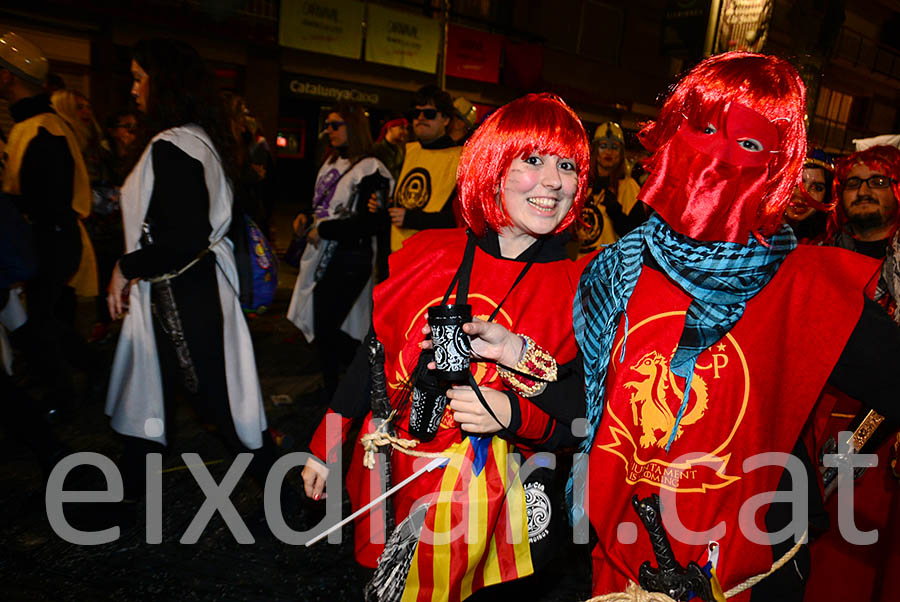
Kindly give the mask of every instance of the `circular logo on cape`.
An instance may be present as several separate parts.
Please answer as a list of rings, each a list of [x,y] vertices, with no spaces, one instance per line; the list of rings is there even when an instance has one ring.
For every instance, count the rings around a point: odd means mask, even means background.
[[[544,491],[544,487],[540,482],[524,483],[525,498],[527,519],[529,542],[534,543],[541,540],[547,535],[552,515],[552,509],[549,497]]]
[[[621,336],[613,347],[610,368],[615,374],[616,390],[605,409],[611,421],[596,446],[625,460],[626,480],[631,485],[640,482],[682,492],[724,487],[741,478],[727,473],[731,443],[745,416],[750,392],[750,377],[746,359],[738,341],[729,333],[698,357],[685,407],[676,434],[672,435],[686,387],[683,379],[672,372],[670,364],[685,317],[685,311],[673,311],[652,316],[629,328],[624,362],[619,360],[623,344]],[[672,441],[671,454],[665,451],[671,437]]]
[[[581,216],[584,225],[579,224],[578,229],[579,236],[581,240],[581,250],[592,250],[599,239],[603,229],[603,217],[601,213],[593,203],[589,202],[584,205]]]
[[[404,177],[397,187],[394,197],[396,202],[402,207],[409,210],[422,209],[427,205],[431,197],[431,180],[429,172],[422,168],[413,168]]]

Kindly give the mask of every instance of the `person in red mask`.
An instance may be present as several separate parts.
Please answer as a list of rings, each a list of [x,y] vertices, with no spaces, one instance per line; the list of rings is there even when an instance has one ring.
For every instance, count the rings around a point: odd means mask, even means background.
[[[895,367],[900,359],[900,332],[863,291],[879,266],[873,260],[837,249],[800,245],[782,218],[806,158],[805,88],[795,68],[783,59],[759,54],[727,53],[705,59],[682,78],[641,138],[652,154],[649,177],[639,198],[657,214],[596,257],[582,275],[573,310],[575,332],[584,360],[588,428],[575,462],[570,490],[575,529],[593,528],[593,591],[595,595],[641,588],[684,601],[696,595],[705,600],[801,600],[809,572],[807,500],[821,498],[803,435],[813,415],[831,410],[815,405],[826,382],[891,418],[900,418],[895,392],[900,382]],[[790,491],[796,504],[772,503],[774,494]]]

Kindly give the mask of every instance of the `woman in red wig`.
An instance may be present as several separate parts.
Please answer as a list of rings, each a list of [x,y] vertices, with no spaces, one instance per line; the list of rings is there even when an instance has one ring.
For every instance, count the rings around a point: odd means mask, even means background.
[[[346,482],[355,509],[440,456],[450,461],[442,467],[422,474],[390,498],[388,507],[378,506],[356,521],[356,558],[363,566],[378,567],[366,593],[377,600],[463,600],[480,588],[529,575],[549,557],[547,546],[562,534],[556,519],[561,518],[545,467],[519,479],[516,449],[527,454],[543,445],[557,445],[570,434],[569,424],[577,414],[551,416],[560,397],[581,397],[582,381],[571,368],[578,362],[570,318],[579,267],[565,258],[565,230],[580,211],[587,188],[589,157],[587,137],[575,113],[556,96],[532,93],[497,110],[468,140],[458,167],[459,211],[467,228],[421,231],[390,257],[390,277],[375,289],[373,327],[367,346],[371,357],[359,354],[339,387],[329,411],[312,438],[311,452],[323,462],[310,461],[302,472],[308,496],[321,498],[327,478],[332,496],[336,482],[326,476],[340,467],[336,455],[353,419],[366,418]],[[472,363],[463,380],[455,384],[436,378],[426,322],[429,307],[450,303],[470,305],[474,320],[462,327],[471,339]],[[422,399],[437,400],[432,429],[422,428],[416,417],[427,408]],[[369,454],[365,451],[388,451],[388,457]],[[378,477],[387,468],[390,484]]]

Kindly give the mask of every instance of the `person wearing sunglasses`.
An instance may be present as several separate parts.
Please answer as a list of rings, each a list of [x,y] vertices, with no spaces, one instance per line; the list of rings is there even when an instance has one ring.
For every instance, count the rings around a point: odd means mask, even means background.
[[[896,508],[900,502],[899,465],[891,466],[897,457],[898,434],[896,421],[884,420],[861,403],[858,396],[851,397],[831,390],[835,398],[829,419],[822,430],[823,434],[817,444],[820,459],[836,448],[842,431],[862,433],[861,453],[877,455],[877,465],[853,474],[852,484],[855,524],[878,531],[878,542],[867,546],[850,545],[833,525],[840,503],[838,494],[828,496],[824,509],[832,519],[832,528],[812,542],[812,575],[841,575],[840,579],[812,580],[807,589],[807,600],[842,599],[879,599],[872,591],[887,591],[887,576],[891,574],[897,538]],[[838,202],[828,221],[829,244],[882,260],[874,295],[875,302],[883,307],[896,324],[900,324],[897,304],[900,299],[900,219],[898,208],[900,168],[900,150],[892,146],[878,145],[849,155],[837,162],[833,197]],[[886,374],[896,370],[896,362],[877,363],[858,356],[855,361],[860,365],[869,365]],[[869,343],[868,348],[879,357],[887,356],[886,346],[876,341]],[[892,330],[891,318],[884,315],[880,333]],[[883,392],[884,399],[896,399],[896,390]],[[827,466],[819,469],[826,475]]]
[[[457,226],[452,207],[456,192],[456,175],[461,149],[446,132],[454,111],[451,97],[437,86],[429,85],[418,90],[412,100],[411,107],[406,116],[412,126],[416,141],[407,144],[404,161],[391,203],[387,211],[391,224],[391,251],[397,251],[406,239],[421,230],[437,228],[451,228]]]
[[[336,387],[342,358],[352,356],[356,345],[366,334],[371,318],[371,288],[373,281],[374,238],[378,225],[378,217],[366,209],[367,202],[374,197],[379,205],[384,203],[393,184],[393,178],[383,163],[373,156],[373,143],[365,110],[360,104],[339,104],[327,116],[324,128],[330,144],[329,153],[319,171],[312,200],[312,215],[307,228],[307,243],[300,261],[299,271],[287,316],[301,331],[308,341],[316,341],[325,387],[321,397],[328,402]]]

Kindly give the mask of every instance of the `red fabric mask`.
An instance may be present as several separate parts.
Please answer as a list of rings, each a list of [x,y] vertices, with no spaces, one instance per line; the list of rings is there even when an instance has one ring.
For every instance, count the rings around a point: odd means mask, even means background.
[[[673,229],[696,240],[705,241],[723,241],[746,244],[750,233],[757,229],[758,211],[765,194],[772,151],[778,148],[779,137],[776,127],[760,114],[740,104],[731,104],[711,117],[708,126],[700,129],[685,119],[672,139],[657,151],[662,154],[656,161],[656,168],[642,188],[641,200],[656,210]]]

